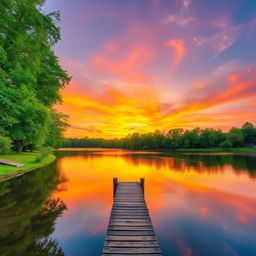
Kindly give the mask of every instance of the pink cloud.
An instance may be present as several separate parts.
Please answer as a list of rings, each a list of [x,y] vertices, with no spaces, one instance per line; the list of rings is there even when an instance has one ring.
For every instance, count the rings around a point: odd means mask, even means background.
[[[193,17],[189,16],[184,16],[186,17],[174,15],[169,15],[163,20],[164,24],[173,24],[181,26],[185,26],[189,24],[195,20]]]
[[[183,2],[182,3],[185,8],[187,8],[192,4],[192,0],[183,0]]]
[[[125,81],[130,82],[148,83],[150,79],[149,76],[140,72],[144,65],[150,61],[152,57],[151,53],[147,51],[147,47],[141,46],[135,46],[128,51],[124,57],[116,59],[113,59],[110,54],[104,53],[101,57],[100,55],[92,57],[92,64],[96,70],[105,72],[115,74],[120,78]]]
[[[178,66],[184,57],[186,52],[185,45],[184,41],[180,39],[173,39],[166,42],[166,45],[171,47],[173,50],[173,59],[172,64],[174,67]]]
[[[208,37],[204,38],[200,37],[194,37],[193,40],[196,46],[199,47],[208,47],[214,49],[218,55],[233,45],[239,33],[239,26],[229,26],[229,27]]]

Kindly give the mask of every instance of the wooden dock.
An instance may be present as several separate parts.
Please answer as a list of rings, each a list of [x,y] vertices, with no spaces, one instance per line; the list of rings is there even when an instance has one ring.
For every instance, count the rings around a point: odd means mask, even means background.
[[[114,201],[109,222],[102,255],[110,256],[111,255],[144,255],[142,256],[149,255],[151,256],[156,255],[162,255],[151,221],[150,217],[144,197],[144,179],[141,179],[141,182],[118,182],[117,177],[113,181]]]
[[[16,167],[21,167],[25,165],[17,162],[11,161],[4,159],[0,159],[0,164],[10,165]]]

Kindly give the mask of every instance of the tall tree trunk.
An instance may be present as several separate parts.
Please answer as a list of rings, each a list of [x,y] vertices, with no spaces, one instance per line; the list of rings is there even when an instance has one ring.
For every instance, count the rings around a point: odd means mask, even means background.
[[[19,140],[17,144],[17,153],[21,153],[23,148],[23,144],[22,140]]]

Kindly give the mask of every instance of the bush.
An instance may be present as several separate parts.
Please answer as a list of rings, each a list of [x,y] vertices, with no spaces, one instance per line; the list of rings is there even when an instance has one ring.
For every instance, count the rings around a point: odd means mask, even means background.
[[[41,148],[37,156],[36,157],[35,162],[37,162],[37,163],[42,161],[43,160],[49,155],[53,153],[53,148],[51,147],[44,147],[42,148]]]
[[[225,141],[220,144],[220,148],[223,149],[228,149],[232,148],[232,143],[229,141],[227,140]]]
[[[1,136],[0,134],[0,153],[6,153],[10,152],[11,148],[11,139],[9,137]]]

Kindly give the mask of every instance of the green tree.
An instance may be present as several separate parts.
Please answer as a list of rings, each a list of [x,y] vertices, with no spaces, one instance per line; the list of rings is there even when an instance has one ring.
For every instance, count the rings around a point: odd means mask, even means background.
[[[9,137],[3,136],[0,135],[0,153],[3,154],[1,153],[6,153],[10,152],[11,146],[11,139]]]
[[[47,143],[57,144],[53,136],[61,136],[64,127],[61,123],[64,116],[61,114],[53,113],[52,106],[61,101],[59,90],[69,83],[70,79],[67,73],[59,64],[58,60],[53,51],[53,47],[60,39],[60,31],[56,24],[60,17],[59,12],[54,12],[47,14],[43,14],[41,9],[45,2],[44,0],[0,0],[0,7],[1,12],[0,19],[0,121],[1,133],[7,135],[13,139],[14,147],[20,152],[24,146],[39,146],[46,143],[47,138],[51,137]]]
[[[177,148],[182,146],[183,140],[184,130],[181,128],[176,128],[178,129],[173,129],[168,132],[167,136],[170,140],[169,144],[171,148]]]
[[[225,141],[220,144],[220,148],[223,149],[228,149],[232,148],[232,143],[229,141],[227,140]]]
[[[56,148],[62,145],[64,140],[63,137],[64,137],[63,134],[65,130],[69,125],[67,122],[68,116],[62,113],[59,113],[52,109],[50,114],[51,114],[50,122],[49,127],[49,131],[48,136],[45,143],[47,145],[45,146],[50,146]]]
[[[242,131],[244,138],[244,142],[248,144],[252,143],[256,143],[256,129],[253,125],[252,123],[246,122],[242,127],[241,131]]]
[[[231,128],[227,135],[227,140],[234,146],[232,147],[237,147],[242,145],[244,141],[244,137],[242,132],[241,129],[237,128],[233,128],[235,127]]]
[[[43,145],[47,136],[48,136],[49,128],[50,117],[48,109],[40,103],[35,98],[31,98],[31,99],[24,103],[23,108],[20,112],[18,116],[18,121],[17,125],[13,126],[9,129],[10,136],[15,144],[17,152],[21,152],[24,146],[33,144],[34,146],[39,147]]]

